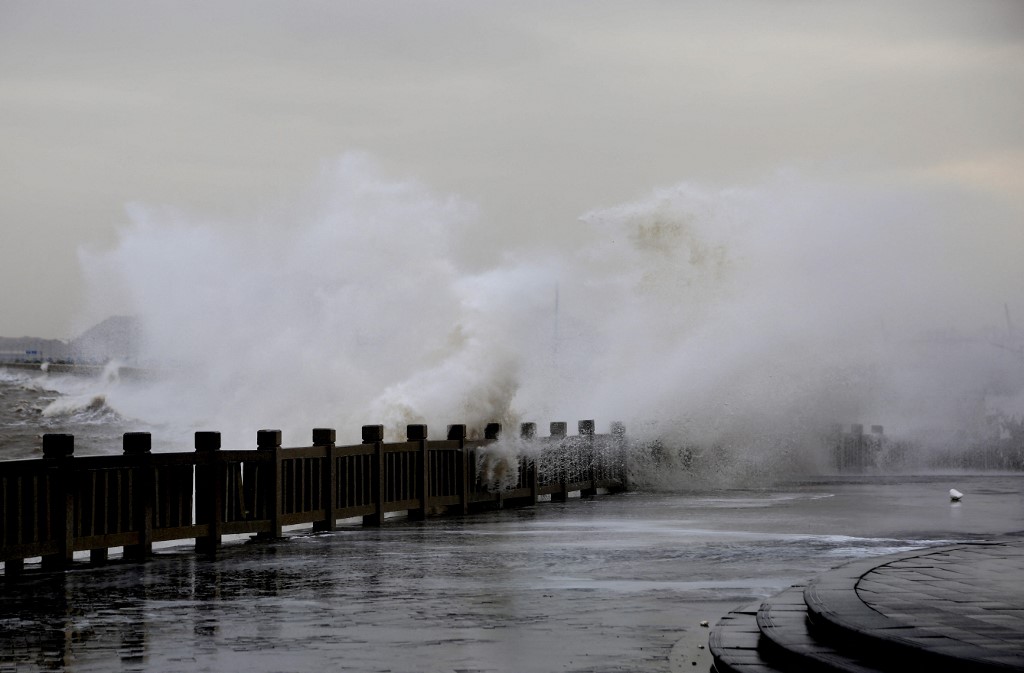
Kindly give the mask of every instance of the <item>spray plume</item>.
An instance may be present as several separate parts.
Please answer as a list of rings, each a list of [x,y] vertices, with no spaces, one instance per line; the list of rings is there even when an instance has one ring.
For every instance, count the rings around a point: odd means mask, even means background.
[[[472,429],[490,421],[599,419],[625,421],[633,437],[650,432],[668,441],[716,448],[721,454],[810,463],[823,431],[831,422],[885,423],[890,431],[947,433],[964,427],[977,404],[997,397],[1010,406],[1020,404],[1024,363],[1007,362],[1006,353],[978,338],[987,317],[996,322],[1022,280],[1010,250],[1023,248],[1024,235],[1008,212],[986,210],[985,236],[967,235],[964,224],[977,214],[969,195],[815,182],[787,173],[747,189],[720,189],[686,183],[654,192],[642,200],[585,213],[585,242],[558,254],[557,239],[526,241],[487,263],[487,251],[465,250],[462,233],[488,225],[473,206],[411,182],[387,181],[366,156],[347,155],[327,168],[310,193],[278,214],[248,224],[204,222],[172,212],[135,206],[115,248],[80,253],[91,293],[85,320],[128,311],[142,322],[142,363],[165,371],[159,382],[107,393],[107,403],[126,416],[176,428],[221,428],[228,444],[246,445],[258,427],[281,427],[287,443],[305,444],[310,427],[329,425],[354,436],[361,424],[382,422],[395,435],[408,423],[467,423]]]

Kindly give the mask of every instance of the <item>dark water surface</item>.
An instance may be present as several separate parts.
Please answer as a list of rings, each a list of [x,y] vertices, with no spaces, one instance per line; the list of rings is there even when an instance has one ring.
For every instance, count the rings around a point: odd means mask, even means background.
[[[346,528],[335,533],[295,534],[283,542],[229,545],[214,562],[180,547],[161,550],[156,559],[142,565],[120,564],[53,575],[31,575],[5,587],[0,617],[0,671],[378,671],[417,672],[650,671],[707,670],[710,663],[702,620],[714,621],[734,606],[753,602],[850,559],[954,541],[989,539],[1024,530],[1024,475],[948,476],[819,480],[769,490],[666,494],[636,493],[418,523],[391,520],[383,529]],[[961,504],[951,504],[947,493],[952,486],[966,493]]]
[[[69,433],[75,435],[76,455],[87,455],[120,453],[122,433],[129,431],[152,431],[150,427],[142,423],[124,419],[107,404],[107,393],[117,382],[105,382],[86,377],[50,375],[41,372],[0,368],[0,461],[41,457],[42,434],[47,433]],[[190,450],[187,440],[178,450]],[[154,438],[158,444],[164,439],[159,434]]]

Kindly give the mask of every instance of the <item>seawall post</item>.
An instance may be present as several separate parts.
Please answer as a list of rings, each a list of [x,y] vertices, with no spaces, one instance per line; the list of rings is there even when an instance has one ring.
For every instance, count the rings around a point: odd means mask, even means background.
[[[257,450],[268,452],[270,459],[266,465],[269,471],[265,473],[265,479],[262,483],[264,496],[269,498],[270,531],[264,534],[258,534],[257,537],[263,539],[276,539],[282,537],[283,529],[281,518],[283,504],[282,491],[282,455],[281,450],[282,434],[280,430],[274,429],[266,429],[257,431]]]
[[[336,529],[337,468],[335,454],[336,432],[333,428],[315,428],[312,432],[312,445],[318,447],[323,447],[325,452],[321,474],[321,500],[324,512],[324,519],[313,523],[313,530],[317,532],[324,531],[332,531]]]
[[[407,429],[407,442],[414,442],[418,444],[416,467],[416,491],[419,501],[419,507],[408,511],[408,519],[421,521],[426,519],[429,507],[429,465],[428,426],[424,424],[408,424]]]
[[[558,491],[551,494],[551,502],[566,502],[568,498],[568,479],[565,453],[567,449],[566,444],[567,426],[567,422],[551,422],[549,432],[551,439],[560,443],[563,449],[560,459],[554,467],[552,478],[556,479],[560,487]]]
[[[74,452],[74,436],[70,434],[48,433],[43,435],[43,457],[47,464],[46,477],[49,483],[49,503],[50,511],[48,519],[51,523],[51,533],[57,544],[57,550],[54,554],[42,556],[42,565],[44,569],[60,569],[70,565],[73,559],[74,539],[74,496],[72,488],[72,463]]]
[[[500,437],[502,430],[502,424],[495,422],[486,423],[484,434],[485,440],[493,441],[497,441]],[[498,509],[502,509],[504,500],[501,488],[500,487],[495,495],[495,505]]]
[[[383,449],[383,425],[363,425],[362,430],[362,444],[373,444],[373,453],[371,461],[371,484],[372,496],[375,507],[375,513],[363,516],[363,526],[379,526],[383,524],[385,516],[385,503],[386,487],[385,483],[386,473]]]
[[[629,455],[628,452],[628,447],[625,436],[626,430],[624,423],[617,421],[611,423],[610,432],[612,436],[613,446],[613,453],[622,490],[628,490]]]
[[[526,482],[530,488],[531,494],[530,499],[532,505],[536,505],[538,501],[539,483],[539,473],[537,456],[533,455],[525,458],[527,469]],[[530,422],[521,423],[520,430],[520,436],[523,441],[530,442],[534,442],[536,435],[536,423]]]
[[[208,532],[206,536],[196,538],[195,547],[199,553],[214,554],[220,545],[223,520],[225,493],[225,471],[219,455],[221,448],[221,433],[214,431],[196,431],[194,437],[194,447],[197,454],[197,462],[195,470],[196,514],[196,523],[208,524]]]
[[[447,427],[447,440],[459,442],[458,475],[459,513],[465,516],[469,511],[469,477],[470,471],[468,453],[465,446],[466,434],[466,424],[454,424]]]
[[[123,554],[124,559],[143,560],[151,555],[153,538],[153,519],[155,499],[155,473],[151,458],[151,435],[147,432],[126,432],[123,436],[123,452],[125,456],[133,458],[135,463],[132,467],[131,479],[132,489],[133,525],[138,531],[138,543],[134,545],[125,545]]]
[[[594,442],[595,424],[594,420],[580,420],[578,423],[578,430],[580,437],[581,444],[579,456],[586,466],[586,474],[590,483],[589,487],[581,489],[581,497],[588,497],[596,495],[597,491],[596,457],[595,453]]]

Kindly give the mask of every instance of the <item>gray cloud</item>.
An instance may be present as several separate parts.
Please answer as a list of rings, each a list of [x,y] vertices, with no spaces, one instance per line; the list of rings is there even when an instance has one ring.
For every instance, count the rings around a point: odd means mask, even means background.
[[[691,179],[743,185],[789,167],[858,185],[875,184],[897,195],[902,188],[968,191],[975,216],[1001,223],[985,235],[1001,241],[1024,206],[1024,12],[1019,3],[793,3],[734,2],[694,7],[688,3],[306,3],[262,2],[174,3],[0,3],[0,217],[5,261],[0,280],[8,291],[0,318],[0,333],[67,337],[80,296],[76,249],[111,245],[129,201],[165,205],[210,218],[259,218],[309,187],[323,162],[353,148],[371,152],[388,171],[480,204],[482,225],[466,232],[467,250],[512,250],[542,233],[550,245],[567,245],[584,233],[576,219],[582,212],[636,199],[656,187]]]

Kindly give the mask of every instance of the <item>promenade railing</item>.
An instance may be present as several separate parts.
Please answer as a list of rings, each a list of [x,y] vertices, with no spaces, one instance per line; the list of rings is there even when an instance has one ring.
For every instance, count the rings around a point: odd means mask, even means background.
[[[383,425],[362,426],[362,444],[337,446],[335,429],[314,428],[310,447],[282,448],[280,430],[259,430],[255,450],[222,450],[220,432],[196,432],[194,452],[152,453],[150,433],[124,433],[122,455],[75,457],[73,434],[45,434],[42,459],[0,462],[0,556],[7,577],[22,573],[26,559],[41,557],[43,568],[61,569],[73,563],[75,553],[88,551],[92,563],[104,563],[111,548],[122,547],[124,559],[142,560],[152,554],[153,543],[194,539],[198,551],[214,553],[226,535],[251,534],[264,539],[281,538],[284,527],[308,524],[316,531],[334,530],[340,520],[362,517],[363,526],[381,525],[388,513],[405,511],[412,520],[436,514],[466,514],[477,509],[531,505],[547,494],[557,502],[573,491],[592,496],[601,488],[613,493],[628,488],[625,432],[621,424],[613,424],[608,435],[595,434],[593,421],[580,421],[578,436],[567,436],[565,423],[552,423],[549,437],[537,437],[535,423],[523,423],[508,472],[514,476],[500,483],[489,483],[476,467],[503,431],[498,423],[487,424],[483,439],[468,439],[465,425],[449,425],[445,440],[429,440],[427,425],[408,425],[405,442],[385,442]]]

